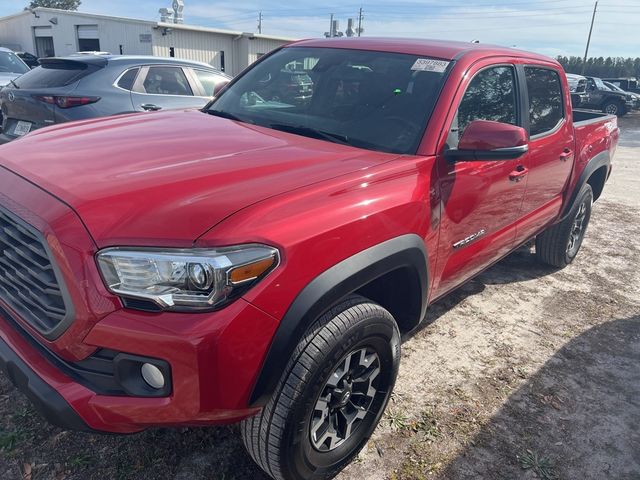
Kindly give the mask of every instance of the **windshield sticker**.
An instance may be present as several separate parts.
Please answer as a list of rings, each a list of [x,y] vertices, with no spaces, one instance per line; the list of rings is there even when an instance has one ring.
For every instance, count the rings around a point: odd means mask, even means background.
[[[450,62],[446,61],[430,59],[420,58],[415,61],[415,62],[411,68],[412,71],[424,71],[442,73],[446,70]]]

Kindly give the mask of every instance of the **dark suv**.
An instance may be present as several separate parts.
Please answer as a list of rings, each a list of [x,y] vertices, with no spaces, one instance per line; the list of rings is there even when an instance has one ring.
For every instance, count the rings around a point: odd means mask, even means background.
[[[174,108],[204,107],[221,87],[230,81],[231,77],[206,64],[166,58],[135,56],[93,55],[79,55],[61,58],[44,58],[40,60],[41,65],[19,77],[0,92],[0,108],[4,118],[0,143],[5,143],[36,129],[59,123],[118,114]]]
[[[587,81],[586,88],[587,95],[579,107],[584,108],[601,110],[605,113],[613,115],[622,116],[634,108],[634,99],[630,94],[613,91],[606,86],[600,78],[594,77],[586,77]]]

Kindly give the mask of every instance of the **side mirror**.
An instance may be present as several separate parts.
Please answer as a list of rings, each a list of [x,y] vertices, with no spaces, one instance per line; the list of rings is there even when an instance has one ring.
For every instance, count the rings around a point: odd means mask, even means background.
[[[448,150],[444,154],[447,159],[454,161],[499,160],[516,159],[528,151],[528,136],[525,130],[521,127],[499,122],[484,120],[475,120],[467,125],[460,140],[457,149]]]

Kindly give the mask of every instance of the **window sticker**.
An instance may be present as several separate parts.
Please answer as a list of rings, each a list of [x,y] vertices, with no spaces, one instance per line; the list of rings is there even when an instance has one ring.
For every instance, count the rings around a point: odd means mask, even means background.
[[[430,59],[420,58],[415,61],[415,62],[411,68],[412,71],[425,71],[441,73],[445,71],[448,66],[450,62],[446,61]]]

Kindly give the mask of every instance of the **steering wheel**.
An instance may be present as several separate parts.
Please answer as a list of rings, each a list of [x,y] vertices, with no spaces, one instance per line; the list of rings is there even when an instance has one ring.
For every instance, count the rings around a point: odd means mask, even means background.
[[[389,130],[393,133],[396,140],[395,144],[399,146],[405,146],[409,142],[414,142],[416,138],[420,133],[420,127],[415,123],[405,118],[397,116],[391,116],[386,118],[384,123],[388,126]]]

